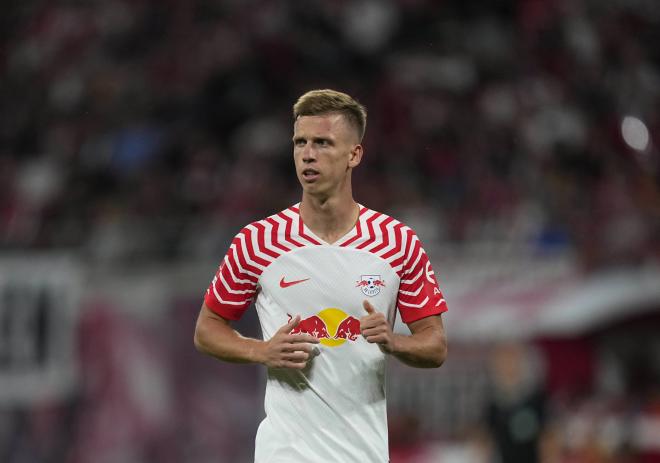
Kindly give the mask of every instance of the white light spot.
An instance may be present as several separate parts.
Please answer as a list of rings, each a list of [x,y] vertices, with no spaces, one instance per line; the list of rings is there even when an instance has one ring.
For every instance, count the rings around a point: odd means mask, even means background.
[[[624,141],[632,148],[639,151],[643,151],[646,150],[649,144],[649,131],[643,121],[636,117],[631,116],[627,116],[623,118],[621,125],[621,130]]]

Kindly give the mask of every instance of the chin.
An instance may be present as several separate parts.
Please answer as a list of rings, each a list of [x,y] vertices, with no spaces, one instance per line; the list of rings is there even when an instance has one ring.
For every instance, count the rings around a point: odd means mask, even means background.
[[[303,182],[302,187],[304,193],[314,196],[323,196],[325,192],[325,189],[324,189],[317,184],[316,183],[308,184],[304,184]]]
[[[315,184],[309,184],[303,183],[302,185],[303,191],[304,191],[308,193],[318,193],[319,191],[319,189],[317,185]]]

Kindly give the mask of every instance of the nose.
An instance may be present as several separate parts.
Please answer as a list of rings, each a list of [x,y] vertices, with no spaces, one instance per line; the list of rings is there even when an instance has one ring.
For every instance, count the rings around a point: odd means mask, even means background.
[[[307,144],[304,148],[302,158],[303,162],[307,163],[314,162],[316,159],[316,155],[311,145],[312,144]]]

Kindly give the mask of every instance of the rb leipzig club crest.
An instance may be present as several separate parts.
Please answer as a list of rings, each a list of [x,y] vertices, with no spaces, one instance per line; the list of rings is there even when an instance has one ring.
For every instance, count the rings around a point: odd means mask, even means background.
[[[385,287],[384,281],[380,275],[361,275],[360,280],[357,281],[356,287],[359,287],[363,293],[367,296],[371,297],[375,296],[380,293],[381,287]]]

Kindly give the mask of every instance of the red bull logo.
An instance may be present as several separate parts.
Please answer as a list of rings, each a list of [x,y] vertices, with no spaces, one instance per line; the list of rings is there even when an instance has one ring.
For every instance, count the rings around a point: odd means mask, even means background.
[[[357,281],[356,287],[359,287],[364,294],[370,297],[375,296],[380,293],[381,288],[385,287],[385,283],[380,275],[361,275],[360,280]]]
[[[318,338],[321,344],[331,347],[335,347],[340,345],[347,341],[356,341],[360,333],[360,323],[358,319],[337,308],[326,308],[315,315],[302,319],[297,327],[292,330],[291,334],[302,333],[309,334]],[[287,314],[290,321],[292,316]]]

